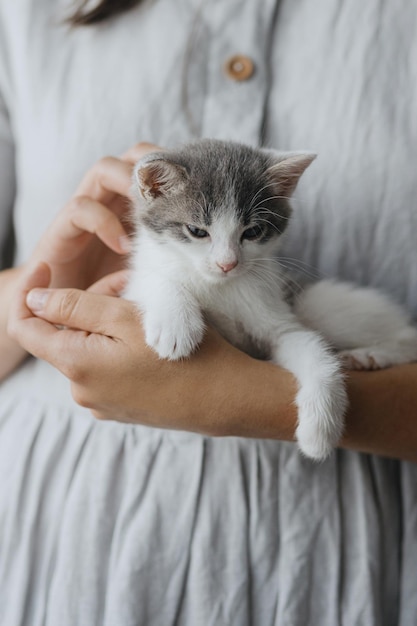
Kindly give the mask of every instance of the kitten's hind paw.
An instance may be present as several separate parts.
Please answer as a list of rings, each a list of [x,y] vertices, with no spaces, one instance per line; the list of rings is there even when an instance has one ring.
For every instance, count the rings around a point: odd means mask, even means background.
[[[342,364],[347,370],[378,370],[387,368],[399,364],[412,362],[417,360],[417,343],[411,344],[403,347],[394,345],[385,346],[373,346],[365,348],[357,348],[350,350],[345,350],[339,353]]]
[[[396,365],[417,361],[417,329],[410,325],[403,328],[395,333],[372,345],[359,346],[353,349],[343,350],[338,354],[345,368],[352,370],[377,370],[387,368]]]
[[[359,349],[347,350],[339,353],[343,367],[349,370],[355,370],[359,371],[364,370],[377,370],[385,368],[389,365],[389,355],[383,355],[375,353],[372,349],[360,348]]]

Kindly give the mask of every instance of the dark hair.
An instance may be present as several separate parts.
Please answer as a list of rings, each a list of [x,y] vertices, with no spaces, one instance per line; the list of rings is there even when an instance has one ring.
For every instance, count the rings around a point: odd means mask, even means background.
[[[141,0],[100,0],[98,4],[92,9],[88,9],[89,0],[79,0],[78,5],[73,14],[68,17],[66,21],[73,26],[85,26],[100,23],[112,17],[127,11],[133,8],[141,2]]]

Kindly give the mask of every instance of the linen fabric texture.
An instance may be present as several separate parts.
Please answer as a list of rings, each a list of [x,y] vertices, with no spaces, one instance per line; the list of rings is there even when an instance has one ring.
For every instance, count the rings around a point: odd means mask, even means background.
[[[416,206],[417,120],[413,106],[417,93],[417,4],[400,0],[315,0],[212,0],[146,1],[134,10],[96,27],[71,29],[62,22],[70,3],[44,0],[4,0],[0,5],[0,242],[5,250],[13,222],[16,239],[15,264],[25,261],[58,210],[67,202],[86,170],[102,155],[119,154],[140,139],[168,147],[201,136],[228,139],[285,150],[308,149],[320,155],[302,179],[293,204],[295,210],[284,252],[305,275],[333,276],[382,287],[417,315],[417,217]],[[417,624],[417,473],[414,465],[341,450],[319,465],[302,458],[293,444],[236,438],[218,439],[96,420],[71,400],[68,381],[46,363],[31,359],[0,385],[0,623],[4,626],[388,626]],[[250,80],[236,82],[223,70],[228,59],[237,54],[248,56],[255,66]]]

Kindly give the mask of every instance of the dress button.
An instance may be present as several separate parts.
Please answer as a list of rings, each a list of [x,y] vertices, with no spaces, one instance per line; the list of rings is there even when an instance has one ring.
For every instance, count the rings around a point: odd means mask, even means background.
[[[224,66],[224,70],[227,76],[233,80],[238,81],[244,81],[249,79],[253,75],[255,68],[254,63],[249,57],[242,55],[234,55],[226,61]]]

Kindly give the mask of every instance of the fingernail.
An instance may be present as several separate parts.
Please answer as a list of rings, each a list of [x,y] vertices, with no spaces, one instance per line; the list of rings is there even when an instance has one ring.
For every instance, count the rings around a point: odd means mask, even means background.
[[[131,241],[128,236],[121,236],[119,239],[120,245],[123,250],[123,251],[127,253],[131,251]]]
[[[49,292],[48,290],[37,289],[33,289],[28,292],[26,299],[26,303],[29,308],[33,311],[37,312],[43,309],[48,296]]]

